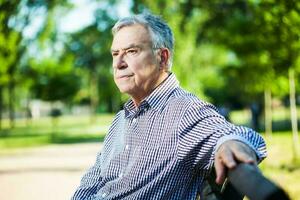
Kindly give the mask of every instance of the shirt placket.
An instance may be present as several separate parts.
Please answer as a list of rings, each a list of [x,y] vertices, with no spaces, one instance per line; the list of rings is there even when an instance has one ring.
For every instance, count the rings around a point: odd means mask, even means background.
[[[123,178],[125,174],[128,169],[129,164],[130,165],[129,160],[130,162],[130,156],[135,149],[134,143],[133,140],[135,129],[136,128],[137,116],[135,115],[132,116],[134,117],[129,118],[127,122],[127,125],[124,131],[125,137],[125,142],[122,159],[122,167],[120,171],[119,178]]]

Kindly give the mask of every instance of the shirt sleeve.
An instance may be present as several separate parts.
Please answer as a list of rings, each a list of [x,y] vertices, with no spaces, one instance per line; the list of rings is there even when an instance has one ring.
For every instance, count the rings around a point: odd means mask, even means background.
[[[98,153],[95,164],[85,173],[81,180],[80,185],[75,192],[72,197],[71,200],[89,200],[93,199],[93,196],[97,193],[98,189],[101,179],[102,179],[100,175],[101,169],[100,167],[101,153]]]
[[[185,111],[178,128],[178,157],[193,169],[196,165],[200,169],[210,169],[213,164],[215,150],[223,143],[228,140],[239,140],[249,145],[256,153],[259,161],[266,157],[266,146],[262,137],[256,132],[249,128],[241,126],[237,126],[230,123],[221,115],[220,115],[215,107],[210,104],[191,103]]]

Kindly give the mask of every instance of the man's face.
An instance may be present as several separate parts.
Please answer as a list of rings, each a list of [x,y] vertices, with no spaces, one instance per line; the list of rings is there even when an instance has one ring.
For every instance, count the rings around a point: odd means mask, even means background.
[[[160,68],[160,58],[157,50],[153,50],[152,45],[150,34],[147,29],[140,25],[133,25],[131,26],[123,27],[114,36],[111,48],[112,55],[113,59],[114,79],[115,82],[121,92],[129,94],[134,99],[141,100],[150,94],[153,89],[160,83],[165,70]]]

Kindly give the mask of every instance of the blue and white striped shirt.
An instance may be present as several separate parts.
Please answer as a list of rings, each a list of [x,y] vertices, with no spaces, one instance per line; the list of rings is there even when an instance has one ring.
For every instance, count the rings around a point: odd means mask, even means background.
[[[168,200],[186,200],[195,199],[205,176],[212,166],[214,158],[214,152],[221,143],[229,139],[241,140],[251,146],[256,152],[260,160],[266,156],[265,144],[261,136],[249,128],[234,125],[228,122],[218,112],[214,106],[200,100],[196,96],[181,89],[175,75],[171,75],[145,99],[137,109],[130,99],[116,116],[105,139],[103,149],[98,155],[95,163],[82,178],[80,185],[71,200],[110,200],[114,199],[145,200],[161,199]]]

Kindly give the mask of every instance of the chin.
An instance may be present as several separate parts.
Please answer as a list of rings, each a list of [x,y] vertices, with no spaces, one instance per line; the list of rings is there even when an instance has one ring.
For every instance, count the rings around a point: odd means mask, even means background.
[[[119,87],[119,91],[122,93],[130,94],[130,90],[131,91],[129,88]]]

